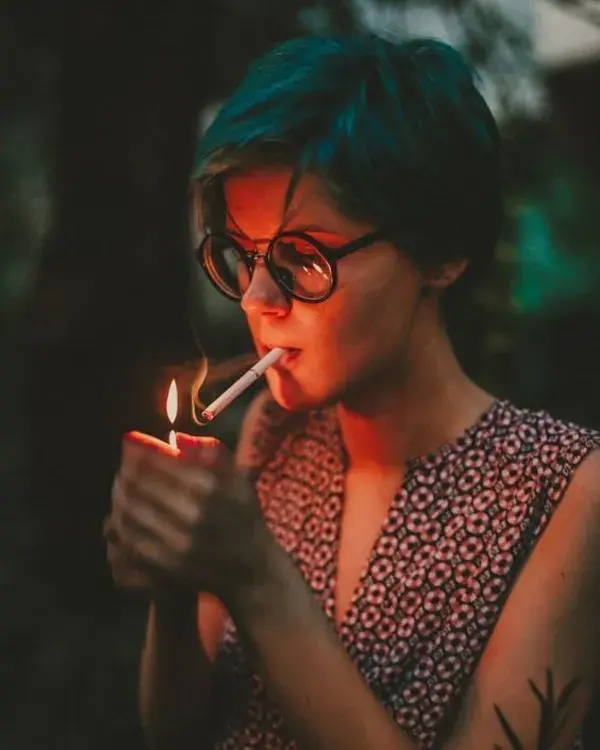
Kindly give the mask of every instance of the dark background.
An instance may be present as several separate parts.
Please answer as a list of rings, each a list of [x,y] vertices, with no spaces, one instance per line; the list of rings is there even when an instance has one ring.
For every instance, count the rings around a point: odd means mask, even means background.
[[[0,602],[0,746],[1,750],[141,748],[136,708],[137,666],[147,603],[141,596],[113,590],[105,562],[101,530],[124,431],[135,428],[163,437],[168,429],[163,404],[169,381],[198,356],[195,334],[214,361],[248,351],[248,339],[236,308],[219,299],[192,273],[195,290],[191,306],[187,180],[203,111],[232,91],[250,61],[276,43],[299,33],[356,30],[361,20],[350,2],[290,0],[176,0],[160,4],[106,0],[55,3],[25,0],[0,6],[0,441],[0,571],[2,598]],[[594,61],[547,71],[532,59],[530,31],[499,11],[467,0],[439,0],[454,28],[460,27],[462,47],[481,70],[495,78],[507,149],[509,221],[490,283],[476,293],[475,310],[461,320],[455,333],[466,366],[485,386],[524,405],[547,408],[557,415],[600,429],[599,361],[600,285],[600,96],[600,63]],[[543,112],[531,113],[510,99],[514,85],[527,75],[534,76],[547,101]],[[213,432],[233,446],[242,407],[225,414]],[[193,429],[183,397],[178,429]],[[388,32],[405,33],[401,14]],[[403,5],[402,0],[376,3],[381,8]]]

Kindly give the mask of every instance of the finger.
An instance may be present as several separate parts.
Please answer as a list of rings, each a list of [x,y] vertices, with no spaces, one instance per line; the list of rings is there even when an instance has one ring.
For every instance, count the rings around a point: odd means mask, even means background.
[[[212,474],[194,467],[192,472],[185,471],[182,465],[177,466],[169,473],[161,471],[153,464],[146,468],[146,464],[138,464],[138,470],[132,481],[135,485],[137,491],[149,502],[154,504],[159,511],[164,516],[177,527],[188,528],[199,523],[202,518],[202,506],[205,499],[216,492],[218,484],[217,478]]]
[[[111,504],[112,508],[111,515],[104,524],[104,534],[107,541],[115,540],[117,539],[122,540],[124,528],[123,515],[124,508],[127,504],[126,498],[124,497],[121,485],[122,479],[122,472],[116,474],[112,484],[111,493]]]
[[[118,575],[122,577],[129,571],[137,570],[135,562],[133,557],[122,544],[116,543],[109,543],[107,546],[107,560],[114,575]]]
[[[147,571],[141,567],[141,563],[134,565],[129,559],[124,557],[122,551],[108,549],[107,558],[113,580],[116,586],[120,588],[138,589],[150,589],[152,585],[151,579]]]
[[[146,500],[155,504],[165,516],[177,526],[189,527],[198,523],[201,518],[203,501],[218,492],[221,480],[214,472],[193,464],[171,459],[163,460],[155,455],[149,455],[139,460],[135,465],[128,464],[122,467],[121,472],[128,486],[130,484],[143,494]]]
[[[177,432],[177,444],[179,448],[181,457],[185,459],[196,463],[200,463],[207,468],[215,468],[224,463],[229,452],[223,444],[217,439],[213,437],[200,437]]]
[[[115,530],[111,516],[109,516],[104,519],[103,526],[103,537],[107,543],[115,540],[117,535]]]
[[[173,448],[167,443],[147,434],[135,431],[130,431],[123,436],[122,443],[122,463],[127,464],[131,463],[134,465],[140,460],[145,457],[152,456],[168,459],[175,459],[180,452]]]
[[[107,560],[113,573],[113,577],[128,581],[137,582],[144,580],[148,585],[150,580],[151,566],[147,565],[135,552],[134,548],[117,538],[116,540],[107,542],[106,550]]]
[[[170,547],[163,545],[152,539],[145,538],[139,540],[136,544],[136,553],[146,562],[150,565],[159,570],[167,571],[175,569],[181,561],[181,555]]]
[[[135,473],[142,463],[146,472],[150,467],[176,479],[182,467],[201,466],[222,476],[229,476],[234,471],[234,462],[232,453],[217,439],[193,436],[182,433],[177,433],[177,440],[182,442],[179,450],[175,451],[165,443],[150,436],[140,433],[130,432],[123,437],[123,454],[122,469],[131,474]]]
[[[209,467],[190,460],[164,461],[153,457],[147,462],[138,462],[136,477],[143,473],[153,474],[156,480],[183,491],[190,490],[202,498],[216,493],[224,480],[230,476],[230,472],[223,471],[221,467]]]
[[[140,483],[126,482],[121,475],[115,481],[113,493],[117,514],[117,532],[126,545],[135,551],[141,540],[149,539],[155,542],[171,547],[181,553],[187,550],[189,546],[189,534],[185,533],[184,528],[177,528],[169,515],[162,511],[154,496],[148,494]]]
[[[122,576],[128,576],[133,573],[137,577],[147,575],[149,569],[143,563],[140,559],[135,557],[134,555],[126,546],[119,542],[111,542],[107,544],[107,560],[112,570]]]

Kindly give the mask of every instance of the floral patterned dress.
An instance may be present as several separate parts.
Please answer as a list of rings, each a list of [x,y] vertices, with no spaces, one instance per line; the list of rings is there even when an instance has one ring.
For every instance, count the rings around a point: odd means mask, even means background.
[[[457,440],[442,447],[434,454],[412,459],[407,465],[402,486],[398,488],[338,634],[349,655],[380,702],[420,748],[434,748],[450,730],[459,706],[517,575],[563,497],[575,470],[593,449],[600,447],[600,434],[500,400]],[[334,408],[313,412],[303,418],[289,417],[271,400],[263,411],[253,448],[257,492],[268,524],[280,545],[291,555],[329,618],[334,622],[336,569],[343,504],[346,457]],[[215,749],[266,748],[292,750],[297,747],[289,727],[267,694],[230,619],[215,662],[214,725]]]

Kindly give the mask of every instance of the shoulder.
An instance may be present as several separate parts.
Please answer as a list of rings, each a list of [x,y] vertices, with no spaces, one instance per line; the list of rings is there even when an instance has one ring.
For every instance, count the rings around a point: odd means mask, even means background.
[[[540,537],[524,571],[530,570],[530,577],[523,576],[535,586],[538,579],[537,572],[545,574],[552,570],[561,571],[556,580],[557,604],[561,601],[559,581],[571,591],[563,593],[567,598],[580,587],[591,586],[594,590],[600,583],[600,432],[571,422],[555,418],[546,411],[535,411],[513,407],[518,415],[516,424],[527,427],[536,438],[526,460],[530,465],[526,476],[538,478],[544,499],[544,521],[540,521]],[[575,609],[581,613],[585,607],[583,599]],[[594,607],[594,617],[600,617],[600,608]]]
[[[521,738],[523,747],[535,747],[540,740],[539,705],[535,697],[547,685],[547,696],[537,696],[548,706],[550,724],[563,722],[562,748],[570,747],[591,701],[600,667],[600,641],[597,636],[600,622],[600,451],[597,445],[591,448],[579,463],[552,520],[528,556],[512,588],[474,674],[460,711],[451,748],[483,747],[483,740],[504,745],[506,741],[498,711],[508,718],[513,731]],[[567,704],[568,684],[577,684],[577,689]],[[552,682],[560,696],[554,705]],[[560,714],[557,704],[564,704]]]
[[[567,446],[575,442],[580,442],[600,445],[600,432],[585,426],[576,424],[569,420],[558,418],[544,409],[534,409],[519,405],[509,400],[498,401],[493,419],[497,428],[501,431],[508,433],[516,433],[528,442],[542,443],[546,442],[557,443]]]
[[[568,512],[583,516],[584,523],[591,523],[590,532],[597,534],[597,556],[600,563],[600,444],[592,447],[586,454],[577,469],[574,473],[565,494],[563,502],[568,508]]]
[[[264,389],[255,396],[248,406],[241,425],[236,450],[236,465],[245,470],[258,469],[272,454],[283,437],[291,427],[294,421],[294,415],[280,407],[274,399],[268,389]]]
[[[502,401],[494,416],[494,442],[508,460],[516,460],[531,464],[532,473],[541,477],[561,476],[565,479],[569,478],[588,456],[600,447],[600,432],[553,416],[548,411],[525,408],[508,401]]]
[[[600,668],[600,652],[597,648],[597,631],[600,626],[600,599],[597,595],[600,585],[600,448],[596,447],[588,452],[571,475],[554,514],[527,560],[516,582],[503,617],[506,623],[512,619],[515,632],[524,618],[530,618],[532,627],[538,622],[540,635],[544,631],[541,621],[545,620],[546,628],[554,629],[558,639],[554,646],[576,661],[594,657],[594,669]],[[581,636],[578,644],[569,640],[577,633]]]
[[[525,560],[525,565],[518,578],[511,599],[522,597],[520,606],[512,608],[516,622],[529,611],[533,622],[538,619],[543,608],[554,611],[555,624],[563,620],[571,620],[572,633],[588,628],[588,634],[595,633],[600,624],[600,600],[597,595],[600,585],[600,442],[587,442],[587,433],[584,437],[585,449],[575,449],[575,442],[562,448],[552,467],[552,476],[546,487],[546,496],[553,507],[536,543]],[[591,654],[590,640],[583,638],[581,642],[587,647],[579,656],[585,659],[585,651]],[[600,651],[595,654],[600,660]],[[600,667],[598,659],[595,666]]]

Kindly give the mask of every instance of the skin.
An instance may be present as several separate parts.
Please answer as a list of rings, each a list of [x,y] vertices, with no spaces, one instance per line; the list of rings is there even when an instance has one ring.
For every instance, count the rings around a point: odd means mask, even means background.
[[[302,349],[301,354],[289,368],[274,366],[266,374],[273,397],[287,410],[303,410],[326,404],[337,404],[342,431],[351,466],[358,469],[370,467],[379,470],[400,466],[411,456],[421,455],[464,431],[490,404],[492,399],[464,375],[447,338],[439,312],[439,294],[457,279],[465,268],[464,262],[450,263],[425,277],[405,254],[384,241],[342,259],[338,264],[338,283],[335,293],[319,305],[287,300],[260,262],[241,303],[259,355],[266,353],[265,343]],[[225,197],[229,215],[228,228],[248,238],[242,243],[265,252],[267,243],[251,241],[273,237],[281,227],[291,231],[308,225],[321,228],[310,233],[323,243],[336,248],[377,228],[345,217],[334,208],[318,178],[308,175],[300,181],[287,215],[283,216],[284,198],[292,172],[283,169],[232,177],[225,182]]]
[[[111,524],[122,551],[146,576],[150,588],[209,592],[223,602],[254,657],[257,667],[307,747],[333,750],[416,750],[369,690],[295,565],[268,534],[251,486],[223,446],[189,438],[184,442],[195,445],[193,458],[145,435],[131,434],[124,439],[122,461],[113,489]],[[260,263],[242,303],[260,355],[266,344],[301,348],[301,354],[287,366],[272,368],[267,375],[274,398],[293,411],[324,404],[336,404],[350,463],[349,476],[390,477],[409,457],[430,451],[471,425],[492,400],[464,375],[451,349],[439,315],[439,293],[462,273],[462,264],[451,264],[425,278],[403,254],[384,242],[339,262],[339,289],[320,306],[287,301]],[[509,746],[494,706],[500,707],[527,750],[538,748],[539,708],[527,680],[542,686],[551,668],[558,695],[573,678],[580,682],[569,703],[566,726],[552,750],[568,750],[587,707],[600,662],[597,634],[600,618],[597,593],[600,583],[600,455],[596,450],[578,468],[553,519],[522,570],[470,684],[446,750]],[[237,177],[226,182],[225,191],[232,226],[252,240],[268,240],[282,225],[282,204],[290,173],[271,171]],[[307,178],[300,186],[285,225],[288,230],[309,223],[320,226],[319,240],[339,246],[373,228],[355,223],[337,213],[314,178]],[[189,743],[166,737],[152,747],[185,748]],[[198,714],[192,702],[186,721]],[[190,725],[190,738],[197,738],[200,730]],[[172,635],[186,628],[168,625]],[[244,427],[240,442],[250,440]],[[423,296],[426,285],[434,292]]]

